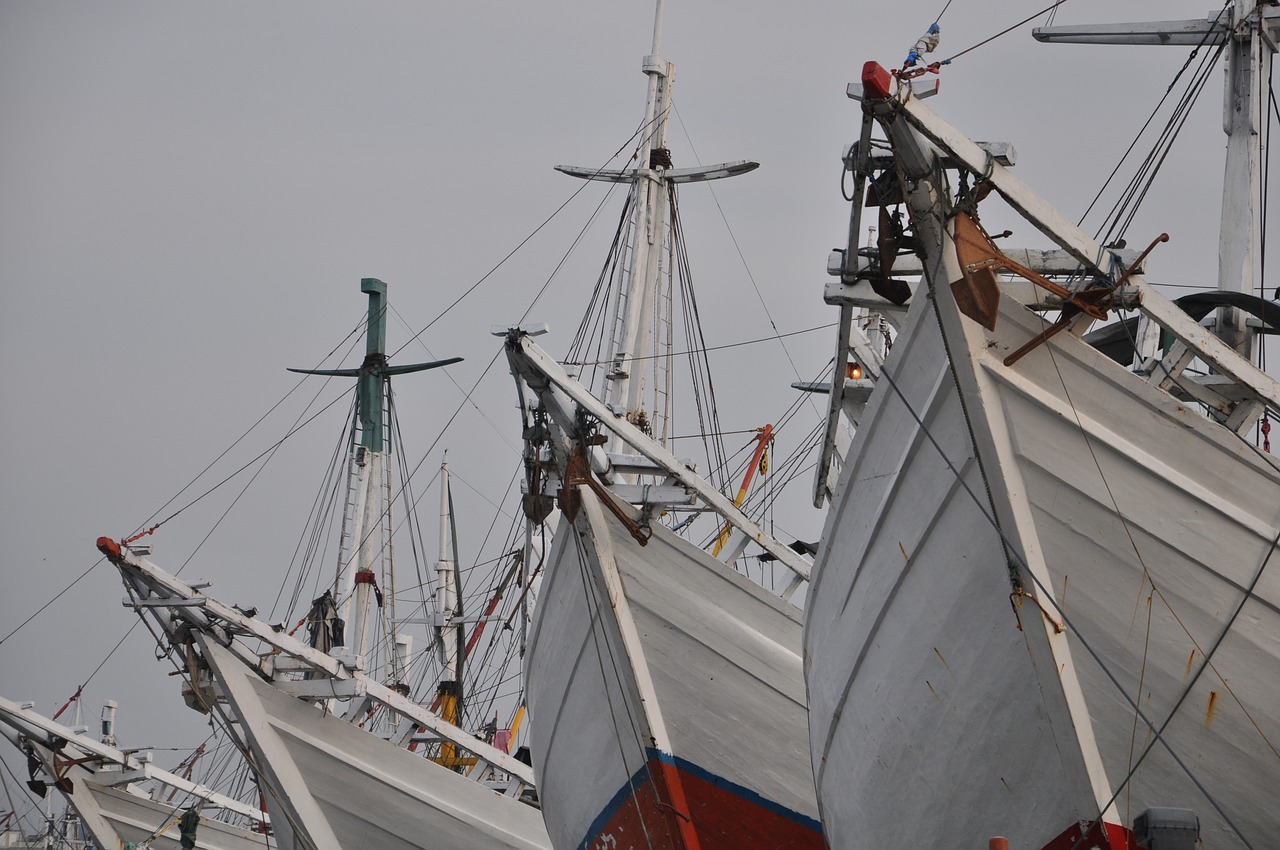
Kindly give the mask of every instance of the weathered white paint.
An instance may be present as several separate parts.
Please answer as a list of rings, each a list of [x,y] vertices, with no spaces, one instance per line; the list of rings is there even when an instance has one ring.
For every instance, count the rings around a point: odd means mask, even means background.
[[[900,127],[890,129],[904,170],[917,179],[911,201],[927,257],[928,300],[917,297],[886,367],[903,396],[881,380],[852,448],[815,569],[805,636],[813,753],[825,829],[833,845],[976,846],[993,834],[1009,835],[1013,846],[1040,847],[1080,818],[1124,823],[1149,806],[1189,806],[1199,814],[1205,847],[1269,847],[1275,837],[1274,789],[1280,786],[1280,720],[1274,712],[1280,681],[1280,575],[1270,563],[1280,531],[1280,465],[1231,431],[1067,333],[1057,336],[1008,368],[1002,361],[1045,328],[1045,320],[1005,292],[993,333],[960,315],[948,285],[959,277],[949,234],[940,227],[941,190],[927,181],[928,157]],[[1083,262],[1110,263],[1098,246],[926,108],[912,100],[889,106],[957,162],[990,178],[1004,199]],[[1233,381],[1241,397],[1277,401],[1276,384],[1135,277],[1141,310]],[[1020,605],[1016,633],[1009,592],[1015,588],[1038,601]],[[923,807],[913,785],[943,784]],[[970,488],[965,491],[932,444],[931,435]]]
[[[657,524],[647,545],[637,543],[618,519],[601,508],[593,493],[585,492],[577,522],[562,521],[554,537],[526,663],[526,690],[531,716],[531,742],[543,811],[554,847],[576,847],[609,801],[646,762],[648,748],[657,747],[809,818],[817,815],[806,748],[806,718],[801,670],[799,610]]]
[[[155,835],[152,845],[160,850],[177,850],[179,843],[176,823],[187,806],[199,805],[201,813],[196,846],[201,850],[249,850],[253,848],[289,848],[293,846],[286,823],[277,824],[277,835],[270,836],[224,822],[213,816],[223,810],[259,823],[269,820],[265,812],[157,767],[150,762],[89,738],[0,696],[0,730],[16,744],[21,734],[43,765],[47,777],[63,775],[71,781],[71,790],[65,795],[101,848],[118,848],[125,841],[138,842]],[[178,792],[172,805],[129,790],[129,784],[150,781]],[[51,738],[63,738],[68,744],[56,755],[48,745]],[[81,765],[67,765],[67,761],[83,756],[95,756],[97,760]],[[50,780],[48,793],[56,793]]]
[[[313,704],[288,695],[264,681],[223,646],[201,634],[200,645],[245,733],[262,775],[316,848],[362,848],[470,850],[478,846],[519,850],[543,850],[550,847],[537,810],[363,730]]]

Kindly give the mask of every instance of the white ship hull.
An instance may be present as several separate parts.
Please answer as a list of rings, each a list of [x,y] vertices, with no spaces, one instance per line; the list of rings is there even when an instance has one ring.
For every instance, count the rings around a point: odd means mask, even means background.
[[[103,848],[116,848],[127,842],[140,843],[147,839],[156,850],[178,850],[180,843],[178,823],[186,807],[200,803],[182,792],[175,798],[182,803],[177,806],[136,794],[108,783],[122,775],[119,771],[103,771],[100,776],[80,765],[67,766],[65,759],[55,759],[52,750],[33,740],[30,745],[51,776],[57,772],[70,782],[66,796],[95,842]],[[225,823],[203,815],[196,830],[196,847],[200,850],[249,850],[253,848],[291,848],[289,841]]]
[[[122,790],[86,782],[86,788],[102,815],[122,841],[140,842],[158,833],[151,841],[151,846],[157,850],[179,850],[180,838],[177,822],[184,811]],[[232,826],[203,816],[196,830],[196,847],[202,850],[246,850],[286,846],[275,837]]]
[[[306,834],[308,844],[317,848],[430,848],[434,850],[473,850],[478,847],[517,850],[544,850],[550,847],[538,810],[433,763],[284,692],[266,682],[215,641],[202,640],[202,648],[249,743],[260,775],[287,809],[282,815]]]
[[[951,326],[964,332],[966,354],[957,365],[983,463],[1001,473],[988,475],[999,521],[1046,588],[1036,590],[1057,621],[1064,622],[1087,714],[1076,722],[1089,721],[1110,791],[1133,774],[1114,802],[1124,826],[1148,806],[1181,806],[1197,811],[1206,847],[1264,846],[1280,835],[1274,795],[1280,786],[1280,729],[1280,559],[1273,554],[1280,527],[1280,465],[1231,432],[1067,334],[1005,368],[1002,359],[1044,329],[1041,319],[1005,297],[994,333],[950,312]],[[1133,696],[1164,739],[1140,765],[1135,761],[1152,736],[1122,692]]]
[[[115,848],[127,841],[176,850],[181,842],[178,822],[188,808],[196,807],[199,812],[195,846],[204,850],[247,850],[252,847],[291,850],[295,846],[287,823],[274,824],[270,835],[249,826],[267,822],[266,813],[200,784],[155,767],[149,760],[90,738],[0,696],[0,733],[31,759],[32,779],[44,784],[46,794],[57,788],[79,815],[85,829],[100,848]],[[151,785],[158,790],[156,798],[128,790],[133,786]]]
[[[1088,818],[1087,803],[1066,782],[1030,659],[1009,604],[1009,569],[999,538],[901,400],[882,378],[853,445],[825,528],[806,609],[805,646],[815,778],[830,846],[981,847],[990,835],[1007,835],[1013,847],[1043,847],[1041,826]],[[985,493],[930,303],[916,303],[885,367],[972,490]]]
[[[1268,561],[1280,531],[1280,469],[1272,458],[1065,332],[1009,367],[1002,360],[1045,328],[1039,316],[1002,294],[994,333],[960,315],[947,288],[933,290],[954,368],[948,367],[933,303],[917,303],[885,370],[926,425],[921,429],[887,381],[880,386],[851,450],[824,537],[807,610],[806,645],[814,766],[831,846],[979,846],[993,835],[1006,835],[1015,848],[1073,847],[1081,822],[1105,821],[1113,848],[1125,847],[1134,817],[1150,806],[1194,809],[1206,848],[1269,847],[1280,832],[1274,797],[1280,785],[1280,571]],[[966,492],[924,433],[928,430],[970,486]],[[986,513],[994,517],[1009,545],[1007,553]],[[1014,581],[1030,596],[1013,598]]]
[[[563,519],[554,539],[526,661],[526,690],[531,716],[531,745],[543,813],[555,848],[700,847],[704,849],[749,847],[822,848],[807,751],[806,717],[800,656],[800,611],[656,524],[645,546],[584,487],[583,503],[574,523]]]

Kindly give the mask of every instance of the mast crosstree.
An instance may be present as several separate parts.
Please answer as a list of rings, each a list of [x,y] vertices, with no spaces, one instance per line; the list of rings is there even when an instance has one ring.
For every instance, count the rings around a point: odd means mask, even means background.
[[[614,292],[612,329],[607,357],[609,385],[603,399],[613,414],[641,427],[649,419],[665,420],[666,411],[644,412],[644,397],[648,388],[645,372],[639,368],[650,357],[662,358],[657,370],[664,375],[665,386],[655,388],[656,395],[669,401],[672,397],[670,351],[660,353],[658,340],[664,335],[659,325],[670,322],[671,234],[671,192],[675,184],[717,180],[746,173],[760,167],[756,161],[738,161],[676,170],[666,141],[676,66],[661,57],[664,1],[656,4],[653,44],[641,67],[648,78],[645,117],[636,168],[609,170],[557,165],[560,172],[583,179],[632,184],[632,201],[622,285]],[[667,433],[657,428],[654,436],[665,444]],[[611,450],[621,451],[621,442],[616,439]]]
[[[390,376],[429,370],[461,361],[461,357],[390,367],[385,349],[387,301],[387,283],[375,278],[363,278],[360,290],[369,295],[365,359],[357,369],[288,369],[295,373],[357,378],[356,420],[359,424],[359,434],[353,433],[350,453],[347,503],[355,505],[353,514],[345,516],[334,592],[340,603],[340,617],[352,626],[344,642],[350,653],[358,657],[367,656],[369,650],[368,625],[375,595],[382,596],[377,588],[375,567],[390,541],[379,540],[378,528],[389,530],[389,488],[385,477],[389,452],[385,416]],[[395,651],[394,635],[388,635],[392,639],[388,662],[394,677],[399,678],[399,653]],[[394,586],[388,586],[390,599],[394,600]],[[385,620],[394,624],[394,610]]]

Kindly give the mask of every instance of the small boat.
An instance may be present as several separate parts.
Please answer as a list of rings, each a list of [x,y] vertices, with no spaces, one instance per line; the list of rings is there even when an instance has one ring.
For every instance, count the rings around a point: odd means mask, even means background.
[[[979,847],[999,836],[1016,848],[1269,847],[1280,833],[1274,794],[1280,786],[1280,721],[1275,709],[1280,670],[1280,585],[1275,580],[1280,538],[1280,467],[1265,441],[1270,419],[1280,410],[1280,386],[1249,357],[1255,332],[1276,333],[1280,310],[1257,293],[1258,145],[1280,9],[1244,0],[1205,20],[1089,29],[1097,41],[1221,46],[1228,59],[1228,166],[1223,210],[1220,291],[1170,301],[1143,276],[1165,236],[1137,255],[1088,236],[1012,174],[1011,161],[944,122],[921,98],[937,87],[869,62],[851,91],[865,112],[858,179],[874,185],[877,204],[903,207],[909,222],[899,236],[920,255],[922,270],[835,487],[807,607],[805,655],[815,778],[831,846]],[[1015,257],[983,229],[980,212],[1002,200],[1054,243],[1053,252]],[[832,286],[852,305],[885,305],[883,281],[897,254],[882,241],[855,261],[868,269]],[[878,124],[892,153],[877,159],[867,142]],[[1038,30],[1042,39],[1083,38],[1083,28]]]
[[[0,732],[28,757],[29,788],[43,798],[52,786],[62,793],[78,815],[80,825],[100,848],[116,848],[126,843],[176,850],[185,836],[200,850],[250,850],[254,848],[293,847],[287,827],[274,835],[267,812],[153,765],[149,754],[121,751],[113,743],[116,704],[108,702],[103,713],[103,741],[98,741],[37,713],[27,706],[0,696]],[[137,786],[150,783],[152,793],[143,793]]]
[[[163,629],[162,649],[172,654],[186,673],[185,696],[190,707],[215,716],[244,740],[248,760],[274,796],[302,848],[500,848],[541,850],[550,846],[536,803],[532,769],[508,751],[511,733],[494,727],[488,741],[461,727],[462,664],[477,632],[468,639],[461,596],[461,584],[446,543],[451,533],[447,465],[442,476],[442,521],[433,648],[445,661],[439,686],[422,703],[411,699],[409,641],[399,628],[409,620],[394,614],[395,585],[389,562],[392,531],[388,453],[392,429],[386,419],[389,377],[455,363],[458,358],[415,365],[388,365],[385,351],[386,283],[369,277],[360,284],[369,301],[365,360],[357,369],[305,370],[312,374],[357,379],[338,572],[333,587],[314,602],[306,619],[311,639],[303,641],[168,575],[123,542],[101,537],[98,547],[120,571],[131,596],[125,601]],[[495,614],[490,605],[477,628]]]
[[[628,208],[605,268],[617,271],[606,309],[607,375],[595,394],[531,341],[537,328],[500,329],[520,393],[527,448],[526,510],[554,529],[525,664],[525,684],[532,725],[530,742],[544,820],[556,850],[602,850],[615,847],[712,848],[822,848],[823,844],[808,757],[800,645],[802,613],[789,599],[809,573],[809,561],[775,539],[670,450],[672,382],[673,279],[684,255],[674,214],[677,186],[749,172],[758,164],[745,161],[677,169],[665,142],[675,68],[661,56],[663,4],[657,3],[652,51],[643,59],[649,93],[633,169],[609,170],[558,167],[572,176],[629,185]],[[751,541],[790,572],[781,593],[765,588],[732,567]],[[701,515],[715,520],[706,549],[691,539],[685,522]]]

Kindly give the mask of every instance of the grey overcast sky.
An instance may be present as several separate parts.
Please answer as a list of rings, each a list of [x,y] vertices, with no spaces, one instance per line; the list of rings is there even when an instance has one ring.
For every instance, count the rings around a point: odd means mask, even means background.
[[[640,123],[653,13],[651,3],[548,2],[73,2],[8,0],[0,5],[0,349],[3,362],[0,637],[96,562],[95,538],[133,531],[297,383],[284,367],[313,365],[339,344],[364,313],[359,278],[374,275],[390,283],[392,350],[441,314],[579,187],[553,164],[603,165]],[[740,179],[684,189],[682,206],[709,344],[720,345],[817,328],[835,319],[821,299],[826,253],[845,239],[839,156],[856,132],[858,109],[843,93],[868,58],[895,65],[944,5],[942,0],[890,2],[670,0],[663,55],[678,66],[670,147],[678,166],[751,158],[763,167]],[[543,347],[564,353],[604,255],[619,208],[610,203],[537,303],[532,302],[603,195],[593,186],[398,359],[402,362],[461,354],[464,364],[396,383],[411,463],[421,459],[455,411],[462,410],[423,464],[418,489],[425,490],[446,447],[470,528],[461,545],[467,560],[516,466],[520,430],[505,362],[490,367],[471,406],[461,402],[500,349],[488,326],[528,318],[552,324]],[[1191,50],[1037,45],[1026,26],[946,67],[935,108],[975,138],[1012,141],[1021,177],[1073,217],[1080,214]],[[216,581],[213,591],[229,601],[270,606],[346,414],[342,405],[289,442],[203,545],[240,482],[182,514],[155,537],[157,563]],[[133,622],[115,571],[103,563],[0,647],[0,693],[51,712],[87,679]],[[1143,244],[1164,229],[1174,237],[1150,262],[1153,280],[1213,286],[1222,165],[1221,74],[1216,72],[1130,236]],[[200,717],[186,709],[141,628],[94,675],[84,699],[89,718],[107,697],[121,701],[121,741],[158,747],[190,746],[205,735]],[[726,428],[756,428],[791,401],[790,381],[815,377],[831,354],[832,330],[716,353]],[[954,0],[943,19],[939,57],[953,56],[1049,3]],[[1070,1],[1058,9],[1057,23],[1198,17],[1216,11],[1215,0]],[[225,474],[280,437],[289,421],[271,419],[218,468]],[[812,509],[787,515],[785,533],[813,540],[822,524]],[[820,414],[812,408],[779,447],[792,449]],[[1012,241],[1044,245],[1025,225]]]

